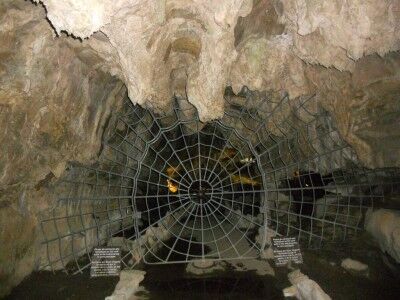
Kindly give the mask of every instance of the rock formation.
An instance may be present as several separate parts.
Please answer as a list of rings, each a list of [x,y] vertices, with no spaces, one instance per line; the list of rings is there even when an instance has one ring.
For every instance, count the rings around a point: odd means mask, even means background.
[[[201,119],[205,121],[221,117],[224,105],[223,94],[226,86],[231,85],[236,93],[244,86],[257,90],[287,91],[292,99],[304,95],[317,94],[326,109],[332,113],[344,139],[354,147],[362,163],[368,167],[399,166],[399,145],[393,142],[394,131],[381,121],[388,113],[393,121],[400,120],[391,112],[399,103],[399,54],[388,52],[400,50],[400,5],[397,0],[373,1],[329,1],[309,2],[302,0],[291,1],[267,0],[250,1],[246,0],[209,1],[177,1],[155,0],[144,3],[136,0],[124,1],[86,1],[82,3],[75,1],[34,0],[46,6],[47,15],[57,34],[64,31],[75,37],[89,40],[85,44],[93,49],[104,61],[104,65],[110,73],[118,76],[126,85],[132,101],[160,111],[169,105],[172,95],[183,95],[198,108]],[[386,134],[378,137],[376,133],[381,132],[384,127]]]
[[[400,2],[396,0],[369,1],[241,0],[148,0],[86,0],[33,0],[36,4],[20,0],[2,0],[0,6],[0,183],[0,296],[19,282],[36,267],[40,240],[37,231],[37,214],[53,205],[56,198],[53,186],[64,171],[67,161],[93,162],[99,154],[104,129],[112,112],[127,92],[131,101],[161,113],[170,105],[173,95],[188,99],[196,107],[203,122],[221,117],[224,109],[224,90],[230,85],[237,94],[245,85],[253,90],[268,91],[275,95],[287,92],[293,102],[303,96],[316,95],[322,108],[329,111],[344,140],[356,151],[360,164],[370,168],[400,166],[400,111]]]
[[[398,211],[385,209],[380,209],[375,211],[371,211],[367,214],[365,224],[365,229],[375,238],[379,245],[382,251],[390,255],[398,263],[400,263],[400,214]]]
[[[72,160],[85,162],[94,159],[99,151],[104,127],[113,107],[124,94],[125,88],[118,79],[103,71],[97,55],[88,49],[82,47],[80,42],[69,38],[55,38],[52,30],[45,19],[45,13],[41,7],[36,7],[24,1],[3,1],[0,5],[0,122],[1,126],[0,143],[0,294],[2,294],[29,274],[36,265],[35,257],[39,239],[37,229],[37,213],[54,204],[56,198],[51,189],[52,185],[64,170],[66,162]]]

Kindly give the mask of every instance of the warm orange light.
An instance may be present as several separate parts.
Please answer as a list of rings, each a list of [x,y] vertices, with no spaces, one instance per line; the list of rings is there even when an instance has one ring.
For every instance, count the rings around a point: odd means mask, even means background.
[[[231,180],[232,178],[233,183],[243,183],[241,184],[256,186],[257,186],[261,184],[257,181],[250,178],[246,176],[235,175],[231,175]]]
[[[169,179],[167,179],[167,185],[170,192],[175,193],[178,191],[178,184],[177,184],[173,182]]]
[[[179,170],[179,166],[177,167],[170,166],[170,168],[169,166],[166,170],[167,175],[170,177],[172,177],[177,174]]]
[[[235,149],[231,148],[227,148],[223,150],[223,153],[221,157],[222,160],[234,157],[236,155],[237,151]]]

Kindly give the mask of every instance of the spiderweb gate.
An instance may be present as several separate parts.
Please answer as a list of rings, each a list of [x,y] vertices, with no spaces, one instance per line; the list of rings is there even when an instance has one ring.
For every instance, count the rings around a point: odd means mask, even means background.
[[[353,235],[361,228],[366,209],[392,192],[398,181],[396,170],[369,170],[357,167],[355,153],[340,137],[329,115],[318,106],[314,97],[290,101],[286,95],[275,102],[271,98],[255,99],[251,91],[243,91],[239,97],[227,93],[224,118],[204,124],[200,122],[196,109],[183,100],[175,99],[170,111],[159,115],[126,101],[121,109],[115,113],[105,134],[106,139],[98,162],[90,166],[71,164],[58,190],[60,195],[56,206],[41,216],[44,254],[42,268],[58,269],[73,265],[75,270],[80,271],[90,265],[91,253],[94,246],[119,244],[123,250],[123,264],[128,268],[142,260],[148,264],[185,262],[204,259],[217,260],[255,258],[270,242],[273,235],[296,236],[305,245],[320,246],[323,241],[343,240]]]

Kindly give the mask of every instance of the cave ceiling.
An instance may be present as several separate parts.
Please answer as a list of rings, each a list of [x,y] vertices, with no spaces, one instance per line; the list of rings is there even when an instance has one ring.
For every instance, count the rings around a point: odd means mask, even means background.
[[[393,110],[398,111],[400,90],[399,76],[400,22],[400,2],[396,0],[372,1],[353,0],[349,1],[333,0],[316,1],[296,0],[225,0],[221,1],[205,0],[152,0],[148,1],[128,0],[105,0],[77,1],[33,0],[45,6],[47,17],[57,36],[63,33],[82,40],[82,47],[87,47],[99,57],[104,69],[119,78],[126,84],[131,101],[143,105],[156,111],[163,111],[170,103],[172,96],[187,98],[198,110],[200,117],[204,122],[221,117],[224,109],[224,90],[230,85],[236,94],[245,86],[253,90],[287,93],[291,99],[314,94],[320,98],[322,106],[333,114],[343,138],[355,148],[364,164],[371,166],[396,164],[399,151],[387,153],[383,150],[377,150],[383,139],[392,140],[394,136],[386,130],[391,126],[378,121],[389,116],[393,120]],[[387,132],[377,141],[376,134],[383,131]]]
[[[196,106],[202,119],[208,120],[220,117],[223,111],[223,94],[226,86],[232,86],[237,93],[244,86],[259,90],[271,89],[287,91],[292,98],[312,93],[315,86],[306,71],[307,65],[315,65],[353,73],[359,59],[366,55],[377,54],[382,57],[387,53],[400,49],[400,4],[398,0],[370,1],[353,0],[349,1],[261,0],[225,0],[221,1],[205,0],[152,0],[148,1],[128,0],[102,0],[78,1],[34,0],[46,6],[47,16],[57,34],[65,32],[76,38],[87,39],[89,46],[95,48],[106,63],[111,73],[118,75],[127,85],[130,98],[133,102],[147,105],[156,109],[164,109],[172,95],[184,95]]]

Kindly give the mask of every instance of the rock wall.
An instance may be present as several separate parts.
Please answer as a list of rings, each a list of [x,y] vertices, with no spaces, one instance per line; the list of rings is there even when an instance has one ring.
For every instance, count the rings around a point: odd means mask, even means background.
[[[361,163],[366,167],[400,166],[398,137],[394,125],[399,119],[399,70],[398,66],[400,43],[400,5],[397,0],[371,1],[353,0],[349,1],[261,0],[230,0],[218,1],[200,0],[184,1],[180,0],[126,1],[94,0],[79,4],[75,1],[35,0],[46,7],[48,17],[57,34],[63,31],[81,39],[89,38],[88,44],[103,60],[109,71],[123,80],[126,84],[132,101],[160,111],[169,105],[172,95],[186,96],[198,109],[201,119],[205,121],[221,117],[224,107],[223,93],[226,86],[231,86],[236,93],[246,86],[253,90],[287,91],[292,99],[307,95],[317,94],[326,109],[330,111],[337,122],[342,136],[356,151]],[[100,40],[99,33],[104,34]]]
[[[46,19],[44,9],[20,0],[18,1],[1,1],[0,9],[0,167],[0,295],[4,294],[34,269],[36,265],[35,254],[38,244],[37,213],[52,204],[56,198],[52,191],[53,184],[64,170],[67,161],[72,160],[87,162],[95,159],[99,151],[103,130],[113,106],[125,93],[124,85],[116,78],[102,70],[96,55],[78,41],[65,37],[56,38]]]
[[[371,210],[367,213],[365,223],[365,229],[374,237],[382,251],[388,254],[398,263],[400,263],[400,215],[399,211],[394,210],[382,209],[374,211]]]
[[[241,0],[153,0],[149,1],[127,0],[102,0],[78,1],[34,0],[35,4],[20,0],[2,0],[0,6],[0,182],[0,296],[35,268],[38,243],[36,214],[52,205],[56,197],[53,185],[64,170],[67,161],[91,162],[98,156],[104,129],[113,107],[126,93],[126,86],[132,101],[158,111],[165,110],[174,94],[186,98],[195,105],[203,121],[221,117],[225,104],[223,96],[226,85],[238,92],[245,86],[255,90],[266,90],[276,94],[287,92],[292,100],[315,94],[322,106],[330,112],[342,138],[354,148],[361,163],[368,167],[400,166],[400,134],[397,128],[400,120],[400,10],[398,0],[369,1]]]
[[[253,11],[238,22],[236,32],[238,57],[231,69],[230,84],[237,94],[244,85],[254,90],[286,91],[293,100],[305,95],[315,95],[320,104],[331,113],[343,139],[353,147],[357,154],[360,163],[369,168],[375,168],[389,166],[400,166],[400,137],[397,129],[400,119],[400,64],[400,38],[399,34],[400,18],[399,2],[390,0],[377,2],[369,1],[277,1],[260,0],[254,2]],[[255,19],[262,23],[256,29],[254,25]]]
[[[234,46],[234,30],[238,17],[247,15],[251,9],[251,0],[214,1],[210,0],[176,0],[170,1],[160,0],[140,1],[136,0],[102,1],[89,1],[79,4],[75,1],[34,0],[43,3],[48,12],[48,17],[57,32],[65,31],[78,38],[87,38],[99,30],[104,33],[113,49],[112,58],[114,71],[126,83],[131,100],[140,104],[145,104],[155,110],[161,111],[170,104],[170,100],[175,91],[170,88],[172,81],[176,80],[175,74],[181,69],[185,70],[183,79],[188,98],[197,108],[201,117],[204,121],[223,116],[223,93],[228,79],[230,66],[237,56]]]
[[[312,66],[308,66],[306,73],[320,102],[332,115],[342,137],[356,152],[360,163],[370,168],[374,168],[394,166],[400,167],[400,134],[397,128],[400,121],[400,52],[387,53],[383,58],[376,55],[370,55],[362,58],[356,62],[354,72],[341,72],[336,69]]]
[[[356,61],[364,56],[376,53],[382,56],[391,51],[397,51],[400,47],[400,24],[399,20],[400,12],[400,3],[396,0],[375,1],[371,0],[352,0],[348,1],[334,0],[317,1],[297,0],[281,0],[282,11],[279,21],[285,24],[287,32],[293,37],[293,52],[306,63],[319,64],[328,67],[334,67],[339,70],[345,70],[350,71],[354,70]]]

